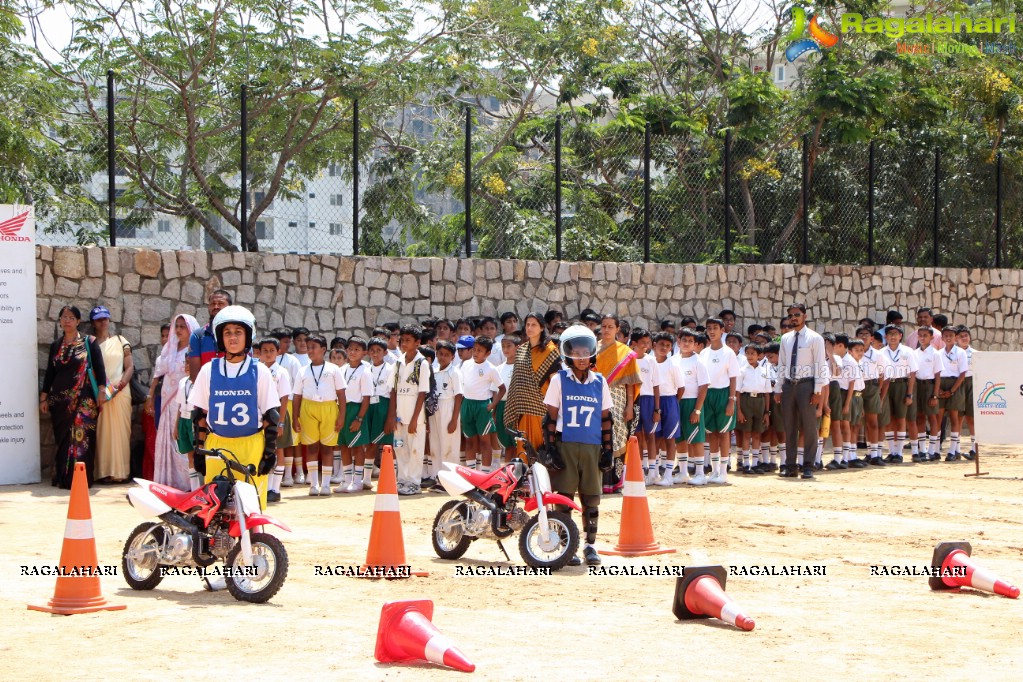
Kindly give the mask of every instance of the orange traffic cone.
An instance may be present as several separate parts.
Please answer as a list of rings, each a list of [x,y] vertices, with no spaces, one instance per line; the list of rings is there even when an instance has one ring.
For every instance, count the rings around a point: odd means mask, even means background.
[[[940,566],[940,575],[932,575],[929,579],[929,586],[934,590],[947,590],[964,586],[1001,595],[1014,599],[1019,597],[1020,589],[999,578],[992,572],[977,565],[971,560],[972,546],[967,542],[943,542],[936,546],[932,559],[932,569],[936,571]]]
[[[60,559],[61,574],[57,577],[54,595],[46,606],[28,604],[28,609],[64,615],[109,610],[123,610],[127,606],[109,604],[101,594],[98,562],[91,513],[85,464],[80,462],[75,465],[64,538]]]
[[[726,569],[722,566],[706,566],[702,567],[686,567],[683,571],[683,576],[678,578],[674,597],[673,612],[676,617],[681,620],[710,617],[717,618],[746,631],[752,631],[755,626],[754,620],[743,614],[738,604],[729,598],[723,589],[726,581]]]
[[[604,554],[618,556],[645,556],[677,552],[674,548],[663,548],[654,539],[642,470],[637,437],[631,436],[628,442],[626,453],[625,480],[622,492],[623,500],[619,539],[613,550],[600,550]]]
[[[385,445],[383,449],[372,523],[366,560],[363,569],[379,572],[383,571],[385,575],[374,575],[370,573],[367,577],[391,577],[428,576],[427,572],[409,570],[405,553],[394,466],[394,455],[391,446]],[[407,575],[398,575],[403,571],[408,571]]]
[[[413,660],[425,660],[465,672],[473,672],[475,667],[448,637],[444,636],[431,622],[433,614],[433,602],[429,600],[411,600],[387,603],[382,607],[375,650],[375,659],[381,662],[399,662]]]

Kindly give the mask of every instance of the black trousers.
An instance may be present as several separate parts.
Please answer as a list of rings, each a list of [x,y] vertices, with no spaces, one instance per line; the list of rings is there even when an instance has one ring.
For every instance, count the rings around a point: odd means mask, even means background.
[[[814,391],[814,381],[805,381],[801,383],[784,382],[782,389],[781,405],[786,439],[786,464],[790,472],[797,469],[798,428],[803,430],[804,467],[812,467],[815,459],[817,443],[817,420],[815,408],[810,401]]]

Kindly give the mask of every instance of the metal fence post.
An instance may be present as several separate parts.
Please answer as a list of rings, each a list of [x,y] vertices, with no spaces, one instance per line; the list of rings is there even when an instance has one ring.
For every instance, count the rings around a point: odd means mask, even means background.
[[[561,185],[562,177],[561,157],[562,151],[562,120],[560,114],[555,118],[555,160],[554,170],[555,176],[555,214],[556,260],[562,260],[562,189]]]
[[[643,182],[644,188],[643,219],[644,262],[650,262],[650,228],[651,206],[651,129],[650,124],[648,121],[645,126]]]
[[[248,215],[247,180],[247,153],[248,149],[247,140],[248,129],[247,114],[247,84],[241,84],[241,105],[240,109],[241,133],[240,173],[241,179],[240,215],[241,231],[241,251],[250,251],[254,250],[249,238],[247,225]]]
[[[802,185],[801,189],[802,221],[802,231],[801,262],[805,264],[809,262],[808,251],[809,251],[808,238],[809,181],[809,134],[804,134],[802,141]]]
[[[725,246],[724,259],[726,264],[731,264],[732,239],[729,216],[730,198],[730,180],[731,176],[730,165],[731,130],[726,130],[723,158],[724,208],[723,214],[724,226],[724,240]]]
[[[1003,198],[1002,189],[1002,152],[998,151],[996,161],[996,191],[995,214],[995,267],[998,268],[1002,267],[1002,202]]]
[[[107,170],[108,190],[107,194],[108,206],[108,228],[109,242],[111,246],[116,246],[116,190],[115,186],[116,178],[115,127],[115,113],[114,70],[108,70],[107,77],[106,99],[107,105]]]
[[[465,248],[466,258],[471,258],[472,254],[471,240],[472,236],[472,217],[471,206],[472,170],[471,165],[472,161],[471,138],[471,108],[465,107],[465,137],[464,160],[464,186],[465,226]]]
[[[359,158],[360,154],[359,143],[359,103],[357,99],[353,101],[353,156],[352,160],[353,184],[352,210],[353,240],[352,245],[353,255],[359,255]]]
[[[874,265],[874,241],[875,213],[874,209],[875,189],[875,143],[872,139],[869,145],[868,168],[868,240],[867,249],[868,265]]]
[[[932,263],[933,267],[939,267],[939,254],[938,250],[939,240],[940,200],[940,149],[936,147],[934,162],[934,210],[932,230]]]

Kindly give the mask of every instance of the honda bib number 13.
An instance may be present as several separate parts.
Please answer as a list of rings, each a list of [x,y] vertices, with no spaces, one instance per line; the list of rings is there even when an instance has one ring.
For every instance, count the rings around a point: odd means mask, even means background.
[[[444,504],[435,517],[432,536],[434,549],[439,557],[451,560],[460,558],[474,539],[493,538],[510,561],[501,541],[519,531],[519,547],[522,558],[531,567],[557,570],[565,566],[578,550],[579,532],[569,513],[554,510],[554,505],[563,505],[579,511],[573,500],[553,492],[547,469],[537,461],[536,452],[520,432],[508,430],[523,449],[529,465],[519,458],[493,472],[485,472],[446,462],[438,477],[447,492],[457,498]]]
[[[145,517],[157,517],[160,522],[144,522],[132,531],[125,544],[122,560],[122,568],[126,582],[135,590],[152,590],[159,584],[168,572],[193,572],[202,576],[223,576],[228,590],[238,600],[259,603],[267,602],[280,590],[288,573],[288,555],[281,541],[274,536],[260,531],[264,525],[270,524],[291,531],[285,524],[261,513],[257,490],[253,482],[254,467],[241,465],[235,456],[226,450],[196,450],[196,455],[223,460],[227,471],[194,491],[182,491],[139,478],[134,479],[139,486],[130,489],[127,496],[130,504]],[[213,566],[222,561],[223,567]]]

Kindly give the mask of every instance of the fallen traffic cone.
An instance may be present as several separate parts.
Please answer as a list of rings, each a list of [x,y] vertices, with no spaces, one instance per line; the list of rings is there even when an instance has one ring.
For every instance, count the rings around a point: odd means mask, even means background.
[[[98,560],[93,528],[85,464],[80,462],[75,465],[64,537],[60,560],[60,574],[57,578],[53,597],[46,606],[28,604],[28,609],[63,615],[68,615],[106,610],[123,610],[127,606],[109,604],[101,594]]]
[[[673,608],[674,615],[681,620],[711,617],[724,621],[746,631],[752,631],[755,626],[754,620],[742,614],[739,605],[728,597],[723,588],[726,581],[726,569],[722,566],[704,566],[702,567],[686,567],[683,571],[683,576],[677,579]]]
[[[473,672],[475,667],[455,645],[432,624],[433,602],[429,600],[410,600],[386,603],[382,608],[375,650],[375,660],[382,662],[399,662],[413,660],[425,660],[466,672]]]
[[[383,449],[372,523],[366,560],[363,569],[371,571],[366,577],[393,577],[428,576],[427,572],[410,570],[406,561],[394,465],[394,455],[391,446],[385,445]],[[373,575],[372,571],[383,572],[381,575]]]
[[[931,565],[933,570],[940,568],[940,575],[932,575],[928,582],[932,590],[945,590],[958,588],[964,586],[1001,595],[1014,599],[1019,597],[1020,589],[997,577],[994,573],[975,564],[971,559],[972,547],[969,542],[944,542],[938,544],[934,551]]]
[[[619,539],[613,550],[601,549],[602,554],[618,556],[645,556],[677,552],[674,548],[663,548],[654,539],[639,452],[638,440],[633,435],[628,442],[626,453],[625,474],[624,486],[622,490],[623,499]]]

